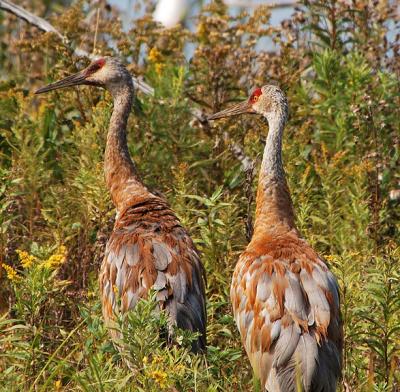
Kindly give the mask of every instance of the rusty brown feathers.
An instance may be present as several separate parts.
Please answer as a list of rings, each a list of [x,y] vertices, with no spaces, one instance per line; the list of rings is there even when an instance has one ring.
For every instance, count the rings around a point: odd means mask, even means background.
[[[289,190],[286,181],[281,157],[283,131],[288,115],[287,99],[279,88],[268,85],[254,91],[248,100],[209,117],[213,119],[244,113],[259,114],[268,120],[269,130],[261,167],[257,193],[254,234],[246,249],[241,255],[234,271],[231,287],[231,299],[235,318],[243,344],[255,373],[260,378],[262,387],[269,392],[295,392],[299,381],[303,390],[307,392],[334,392],[341,372],[342,328],[339,312],[339,292],[336,280],[325,263],[300,235],[295,225],[295,217]]]
[[[151,288],[157,291],[157,297],[160,308],[165,309],[168,313],[170,338],[175,326],[199,333],[199,338],[192,343],[192,350],[198,352],[206,349],[205,273],[197,251],[189,235],[165,200],[149,191],[142,182],[129,153],[127,142],[127,122],[132,107],[133,91],[132,79],[130,74],[117,58],[105,57],[94,62],[85,69],[60,81],[39,89],[37,93],[78,85],[88,85],[102,87],[108,90],[113,97],[114,107],[108,130],[104,167],[107,186],[117,211],[114,229],[106,246],[106,250],[99,277],[103,315],[112,335],[116,335],[114,328],[115,315],[133,308],[140,298],[145,298]]]

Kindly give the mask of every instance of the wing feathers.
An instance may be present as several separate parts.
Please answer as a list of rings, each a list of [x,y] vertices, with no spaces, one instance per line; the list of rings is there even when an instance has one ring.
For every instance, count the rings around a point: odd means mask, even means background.
[[[134,307],[139,299],[146,296],[148,289],[152,288],[157,291],[157,298],[161,307],[167,310],[171,324],[202,333],[201,337],[194,345],[196,350],[205,349],[205,332],[206,318],[204,281],[204,271],[197,252],[190,238],[177,219],[161,199],[155,198],[129,208],[123,212],[116,222],[114,231],[107,245],[104,259],[99,276],[100,286],[102,293],[103,313],[106,319],[113,319],[113,311],[118,311],[115,295],[120,296],[122,305],[121,310],[125,311]]]
[[[159,271],[157,275],[157,278],[153,285],[153,288],[156,290],[161,290],[165,288],[167,283],[167,279],[165,274],[163,272]]]
[[[153,248],[154,264],[157,270],[165,270],[172,259],[171,251],[166,247],[168,246],[161,243],[155,242],[153,239]]]
[[[313,316],[317,325],[321,327],[321,333],[325,336],[330,320],[330,307],[324,291],[317,283],[308,272],[302,270],[300,273],[300,278],[302,286],[306,294],[311,307],[313,312]]]
[[[274,358],[273,365],[278,368],[285,364],[292,356],[297,346],[300,336],[300,328],[293,323],[288,326],[281,329],[281,332],[276,344],[274,352]]]
[[[126,251],[125,258],[129,266],[133,266],[137,264],[139,261],[140,257],[138,244],[136,243],[129,246],[127,247]]]
[[[252,248],[252,243],[241,257],[235,269],[232,281],[231,296],[236,321],[245,347],[255,372],[269,391],[296,392],[296,374],[300,374],[305,391],[332,391],[326,385],[335,385],[340,371],[341,333],[341,324],[339,316],[339,294],[337,282],[332,274],[311,248],[302,240],[288,239],[288,246],[280,237],[275,247],[286,246],[284,250],[275,250],[273,242],[267,245],[257,244],[258,248]],[[333,366],[332,376],[319,374],[316,369],[320,367],[321,360]],[[259,254],[257,249],[271,249],[270,254]],[[329,350],[333,358],[329,361],[325,356]],[[293,240],[292,249],[288,247]]]

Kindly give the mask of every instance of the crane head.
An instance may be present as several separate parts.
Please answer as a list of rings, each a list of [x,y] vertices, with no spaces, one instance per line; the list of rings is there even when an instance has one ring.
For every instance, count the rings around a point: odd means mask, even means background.
[[[56,82],[52,83],[37,90],[34,94],[38,94],[54,90],[80,85],[87,85],[101,87],[108,89],[112,93],[114,89],[115,89],[122,85],[128,84],[132,87],[132,79],[129,73],[125,67],[117,58],[109,57],[104,57],[94,61],[86,68],[81,71],[76,73]]]
[[[263,87],[254,89],[248,99],[244,101],[207,117],[208,120],[213,120],[243,114],[258,114],[262,115],[268,119],[277,114],[284,114],[287,118],[288,108],[287,100],[283,91],[276,86],[272,85],[264,85]]]

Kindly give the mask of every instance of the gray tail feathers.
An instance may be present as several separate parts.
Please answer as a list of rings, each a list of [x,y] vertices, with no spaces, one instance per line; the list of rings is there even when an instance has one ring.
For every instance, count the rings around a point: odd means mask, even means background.
[[[266,387],[269,392],[274,392],[277,390],[276,386],[279,385],[279,392],[336,392],[337,383],[340,377],[341,369],[341,365],[340,354],[336,346],[329,340],[323,341],[319,346],[314,336],[306,333],[301,335],[295,351],[289,361],[284,365],[274,369],[276,379],[271,382],[273,380],[268,380]],[[274,385],[275,390],[270,388]]]

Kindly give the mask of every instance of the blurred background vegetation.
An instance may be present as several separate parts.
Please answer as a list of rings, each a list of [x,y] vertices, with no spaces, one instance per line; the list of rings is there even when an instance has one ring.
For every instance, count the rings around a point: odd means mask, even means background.
[[[259,118],[247,117],[206,125],[193,116],[194,111],[210,113],[247,96],[252,87],[270,83],[279,84],[287,93],[291,110],[284,143],[284,160],[297,215],[298,226],[306,239],[326,258],[340,283],[345,334],[344,370],[340,391],[400,391],[400,256],[399,239],[400,205],[400,98],[399,9],[396,1],[302,1],[279,27],[270,23],[271,10],[265,5],[232,13],[222,1],[197,2],[196,11],[185,23],[166,30],[152,19],[155,1],[128,2],[138,16],[123,26],[119,10],[106,2],[29,0],[17,2],[35,14],[44,17],[68,38],[68,47],[55,34],[45,33],[7,13],[0,12],[0,307],[0,391],[243,391],[258,390],[231,315],[228,292],[232,270],[251,230],[257,174],[267,130]],[[97,273],[114,219],[114,210],[105,187],[102,164],[108,122],[112,108],[111,96],[103,91],[90,88],[64,90],[35,98],[34,89],[84,67],[89,61],[75,57],[72,49],[80,47],[91,53],[120,56],[134,75],[141,76],[156,89],[154,96],[139,95],[129,123],[129,149],[146,183],[166,196],[200,249],[208,277],[208,351],[205,357],[190,355],[182,335],[182,344],[166,350],[157,332],[166,320],[154,316],[152,299],[145,301],[129,317],[130,328],[123,335],[131,369],[124,365],[119,354],[110,343],[102,322],[98,296]]]

